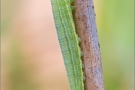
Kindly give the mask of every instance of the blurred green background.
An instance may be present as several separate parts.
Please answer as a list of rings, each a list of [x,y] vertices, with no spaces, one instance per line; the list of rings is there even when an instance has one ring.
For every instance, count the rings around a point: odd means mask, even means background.
[[[53,19],[52,14],[50,0],[1,0],[1,49],[2,53],[1,54],[1,82],[2,80],[1,86],[1,90],[69,90],[69,86],[64,65],[60,51]],[[106,90],[134,90],[134,0],[94,0],[96,16],[96,20],[98,29],[98,33],[100,44],[101,53],[104,76],[105,86]]]

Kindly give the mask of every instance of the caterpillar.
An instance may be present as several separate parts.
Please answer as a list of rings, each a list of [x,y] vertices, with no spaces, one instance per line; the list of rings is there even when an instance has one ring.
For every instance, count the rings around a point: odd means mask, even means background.
[[[84,90],[84,86],[83,77],[84,79],[83,73],[82,66],[83,68],[81,57],[81,51],[79,45],[79,41],[80,41],[77,34],[76,34],[74,21],[73,18],[72,11],[74,8],[75,7],[70,4],[74,1],[72,0],[51,0],[52,9],[55,25],[57,32],[59,42],[62,54],[64,61],[64,62],[66,69],[68,78],[70,85],[70,89],[73,90]]]

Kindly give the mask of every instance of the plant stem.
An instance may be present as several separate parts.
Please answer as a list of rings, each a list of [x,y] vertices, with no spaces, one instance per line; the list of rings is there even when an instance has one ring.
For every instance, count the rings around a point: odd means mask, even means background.
[[[95,15],[94,10],[93,0],[75,0],[73,4],[74,4],[75,8],[73,11],[74,18],[76,29],[76,31],[78,35],[81,39],[81,41],[80,46],[83,53],[82,61],[84,65],[84,72],[85,80],[84,82],[85,90],[104,90],[104,85],[102,69],[102,65],[100,53],[100,48],[98,39],[97,30],[95,19]]]

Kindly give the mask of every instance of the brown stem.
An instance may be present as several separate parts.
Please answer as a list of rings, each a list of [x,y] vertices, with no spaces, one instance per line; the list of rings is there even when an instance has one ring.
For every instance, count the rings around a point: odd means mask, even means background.
[[[81,41],[80,45],[83,52],[83,56],[82,58],[84,66],[84,72],[85,80],[84,82],[85,90],[104,90],[104,84],[102,70],[102,66],[100,52],[100,48],[98,38],[96,25],[95,20],[95,16],[94,9],[93,0],[75,0],[74,4],[75,8],[73,12],[74,18],[76,29],[76,31],[78,35],[81,39]]]

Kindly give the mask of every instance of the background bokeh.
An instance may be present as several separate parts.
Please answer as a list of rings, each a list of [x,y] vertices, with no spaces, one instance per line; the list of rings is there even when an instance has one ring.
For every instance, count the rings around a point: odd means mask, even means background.
[[[62,58],[55,28],[52,14],[50,0],[1,0],[1,22],[2,20],[1,27],[1,90],[70,90],[66,73]],[[98,33],[100,44],[101,53],[103,69],[105,85],[106,90],[134,90],[134,0],[94,0]]]

